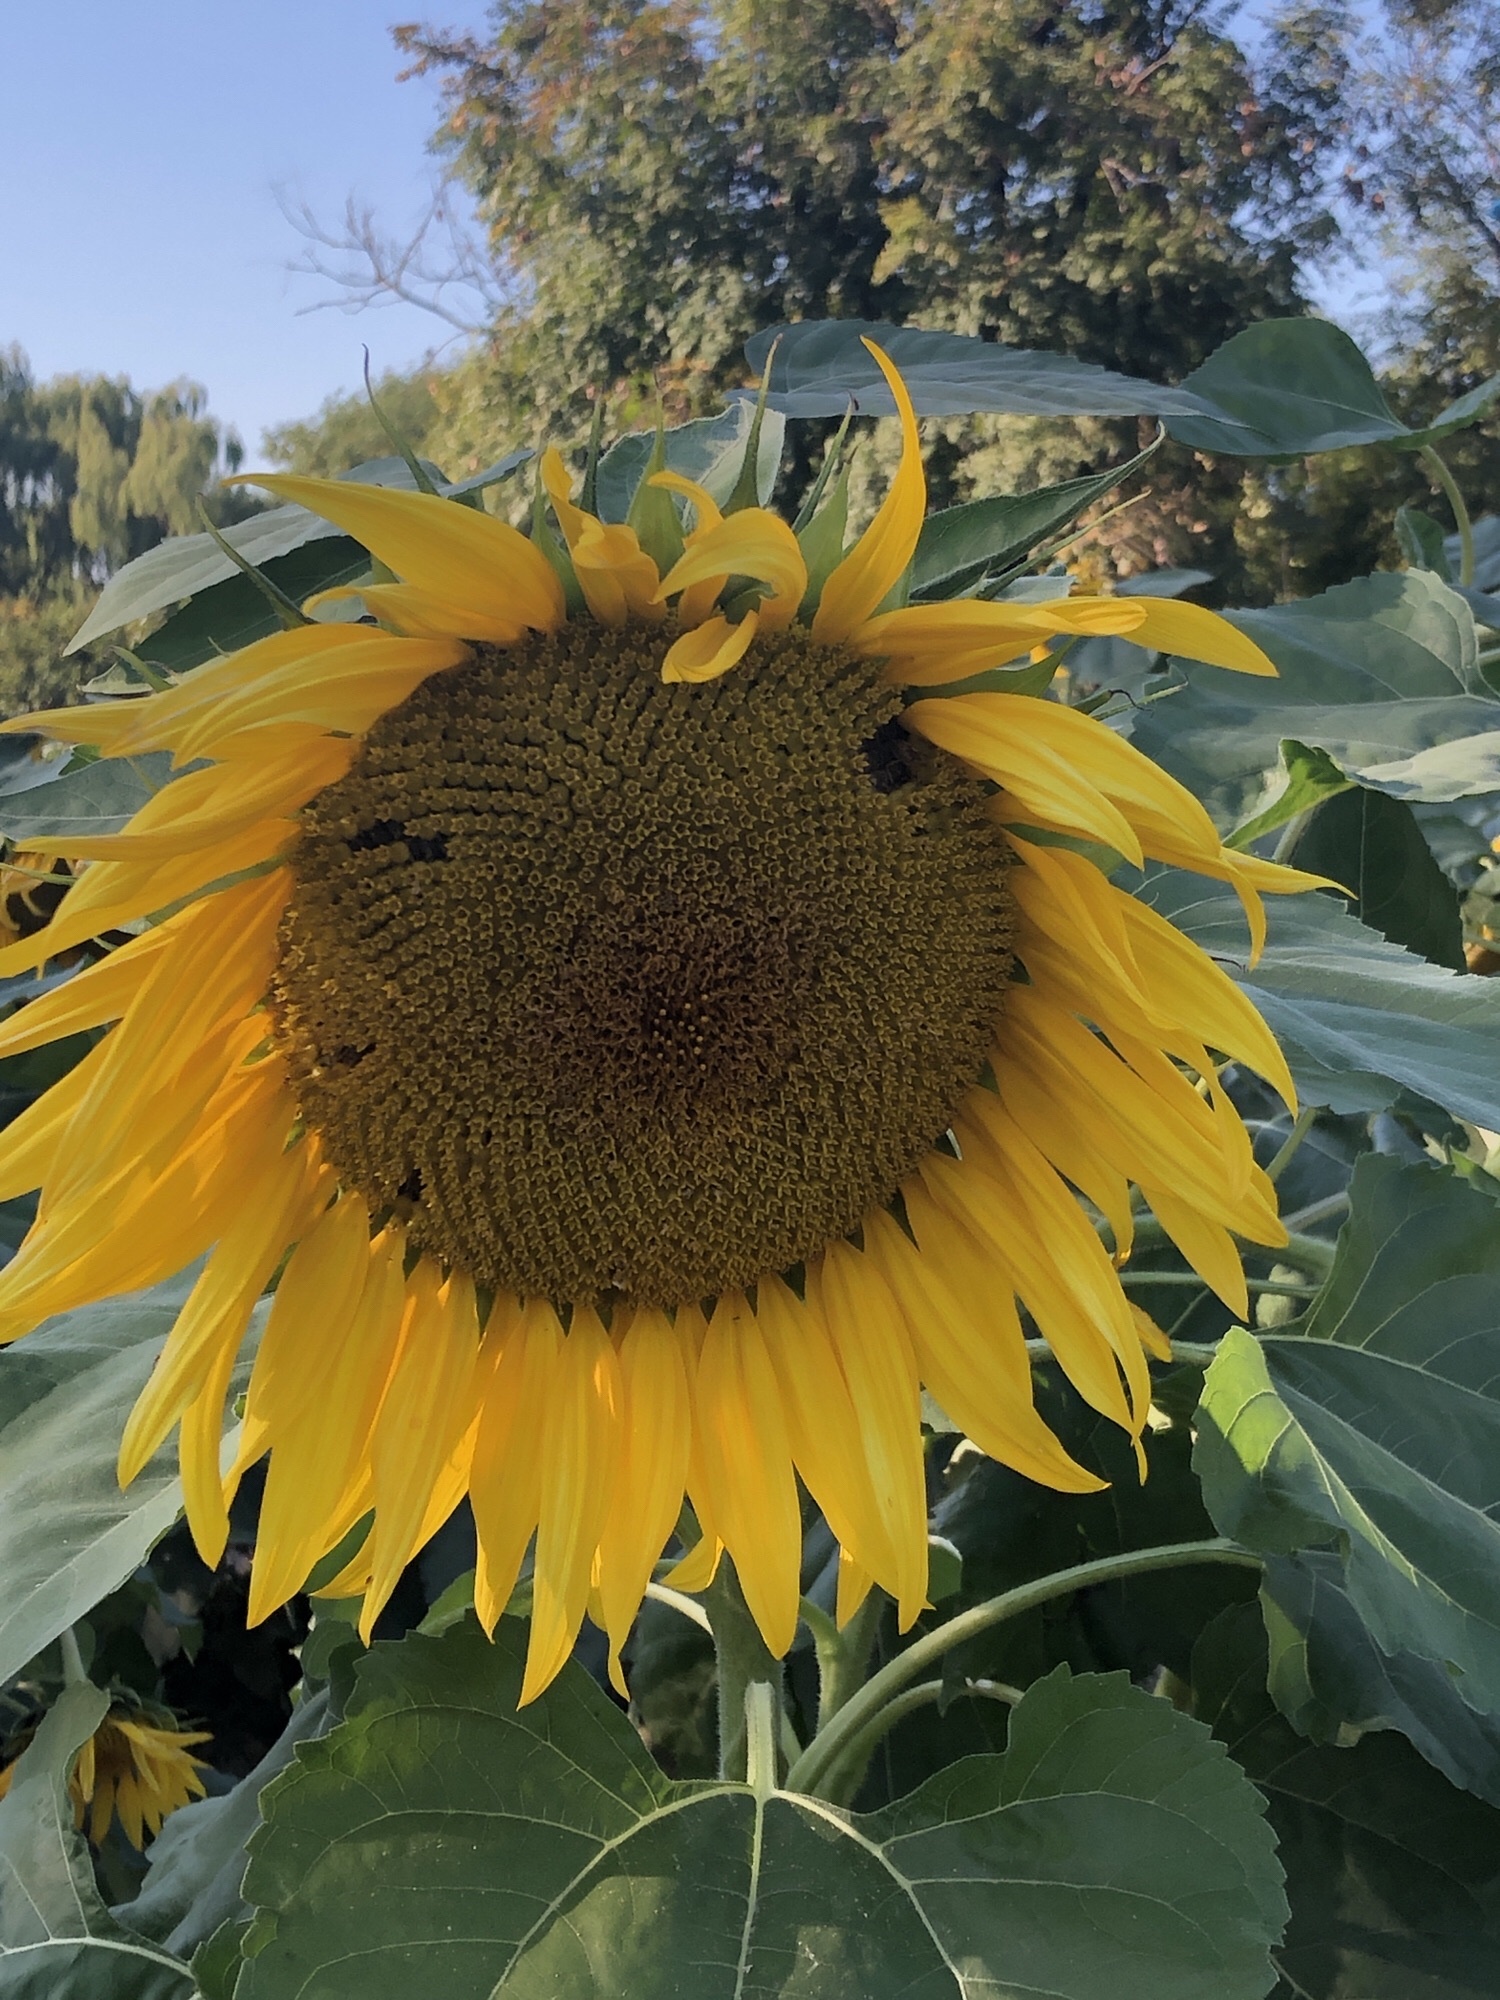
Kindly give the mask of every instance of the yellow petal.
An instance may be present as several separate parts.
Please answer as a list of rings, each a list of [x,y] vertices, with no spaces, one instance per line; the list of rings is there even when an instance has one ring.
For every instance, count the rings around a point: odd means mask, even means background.
[[[1034,604],[961,599],[903,607],[868,619],[849,641],[860,654],[889,659],[889,679],[908,685],[941,686],[999,667],[1058,635],[1132,635],[1143,621],[1140,611],[1123,599],[1062,599]]]
[[[806,565],[794,532],[780,517],[758,508],[749,507],[696,534],[681,558],[660,584],[657,596],[662,600],[717,577],[743,576],[770,586],[770,593],[758,606],[762,630],[781,630],[793,620],[807,587]]]
[[[615,628],[632,619],[658,623],[665,613],[659,601],[659,574],[655,562],[641,547],[635,531],[626,524],[606,523],[574,504],[570,497],[571,480],[555,447],[542,454],[541,476],[563,532],[585,600],[596,620]]]
[[[1028,709],[1022,707],[1023,696],[974,695],[918,701],[904,709],[903,722],[963,760],[1004,789],[1024,817],[1105,844],[1139,865],[1144,859],[1142,845],[1125,813],[1096,787],[1082,778],[1075,760],[1027,733]]]
[[[1045,1485],[1063,1491],[1096,1491],[1105,1483],[1074,1462],[1036,1412],[1030,1362],[1010,1287],[972,1235],[915,1180],[906,1185],[908,1212],[920,1249],[913,1245],[893,1218],[881,1213],[865,1219],[866,1245],[902,1308],[913,1339],[920,1371],[944,1411],[986,1454]]]
[[[800,1599],[801,1525],[785,1415],[765,1341],[743,1296],[725,1293],[718,1302],[699,1355],[693,1393],[697,1434],[713,1523],[731,1555],[748,1606],[771,1652],[784,1656],[794,1639]]]
[[[815,638],[832,643],[850,640],[901,580],[914,554],[926,507],[926,488],[914,407],[898,372],[877,346],[866,338],[863,343],[879,365],[895,400],[902,425],[902,450],[899,465],[885,498],[866,531],[827,579],[811,629]]]
[[[661,677],[664,682],[706,683],[721,677],[742,659],[755,635],[759,621],[757,611],[751,610],[735,625],[719,615],[680,635],[673,643],[663,659]]]
[[[614,1495],[598,1537],[600,1620],[609,1638],[611,1657],[616,1666],[656,1563],[679,1517],[687,1475],[691,1418],[688,1380],[680,1343],[667,1315],[655,1309],[637,1309],[619,1341],[621,1414],[619,1420]]]
[[[1108,601],[1138,608],[1142,614],[1141,624],[1132,634],[1134,642],[1166,653],[1234,671],[1265,677],[1277,677],[1278,670],[1265,653],[1250,639],[1221,616],[1202,607],[1170,599],[1124,595]]]
[[[470,1496],[478,1535],[475,1599],[477,1616],[490,1633],[510,1597],[539,1516],[543,1458],[552,1415],[551,1394],[563,1333],[557,1314],[547,1301],[532,1299],[522,1308],[512,1302],[503,1315],[497,1338],[494,1324],[486,1340],[488,1371],[482,1375],[480,1422],[472,1466]]]
[[[474,1416],[478,1328],[472,1282],[458,1272],[442,1282],[436,1264],[424,1256],[407,1280],[407,1306],[399,1348],[369,1450],[376,1518],[370,1536],[371,1580],[359,1620],[360,1635],[369,1643],[373,1626],[407,1564],[418,1551],[430,1503],[443,1471],[468,1430]]]
[[[514,642],[526,629],[548,633],[563,624],[565,613],[561,585],[541,551],[515,529],[486,513],[431,495],[346,481],[287,475],[257,475],[252,483],[305,507],[344,529],[403,580],[455,605],[467,614],[463,637],[503,644]]]
[[[532,1621],[520,1704],[536,1699],[561,1669],[572,1650],[587,1605],[593,1561],[610,1503],[621,1396],[620,1369],[614,1348],[593,1307],[577,1305],[558,1359],[539,1500]]]
[[[858,1413],[838,1353],[821,1315],[812,1304],[800,1301],[781,1278],[770,1273],[758,1282],[756,1314],[781,1390],[795,1464],[837,1538],[863,1568],[895,1595],[897,1587],[895,1552],[881,1496],[872,1485]]]
[[[904,1315],[875,1263],[844,1242],[833,1242],[809,1271],[809,1284],[842,1365],[859,1422],[870,1480],[894,1555],[899,1626],[905,1631],[915,1620],[926,1604],[928,1569],[925,1480],[920,1427],[920,1388],[916,1363]]]

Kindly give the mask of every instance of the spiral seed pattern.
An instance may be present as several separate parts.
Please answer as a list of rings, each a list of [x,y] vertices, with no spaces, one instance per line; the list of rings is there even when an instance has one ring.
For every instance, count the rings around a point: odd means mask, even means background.
[[[416,1244],[492,1287],[561,1302],[611,1297],[674,1306],[789,1268],[855,1227],[940,1136],[985,1059],[1011,974],[1012,909],[1004,844],[984,813],[983,788],[952,759],[907,735],[876,667],[796,631],[756,641],[740,668],[711,685],[663,685],[659,667],[672,633],[577,623],[509,649],[477,646],[468,662],[432,679],[372,728],[350,773],[306,807],[271,999],[272,1021],[302,1107],[347,1182],[405,1222]]]

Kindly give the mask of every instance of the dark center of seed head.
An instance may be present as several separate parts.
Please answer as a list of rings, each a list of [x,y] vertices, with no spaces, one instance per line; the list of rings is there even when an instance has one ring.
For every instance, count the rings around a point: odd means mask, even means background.
[[[952,760],[907,734],[876,667],[795,633],[757,642],[733,674],[702,688],[661,683],[662,633],[579,624],[510,649],[482,647],[375,724],[352,771],[307,807],[272,996],[274,1025],[303,1108],[347,1181],[406,1222],[417,1243],[491,1287],[566,1301],[612,1292],[671,1306],[800,1262],[884,1200],[943,1130],[985,1061],[1011,969],[1012,909],[1002,840],[984,813],[983,789]]]

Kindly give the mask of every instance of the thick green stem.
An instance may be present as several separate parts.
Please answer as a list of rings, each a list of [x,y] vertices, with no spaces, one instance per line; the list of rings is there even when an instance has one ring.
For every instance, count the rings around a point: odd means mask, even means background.
[[[836,1804],[847,1805],[856,1794],[870,1760],[885,1735],[906,1716],[941,1700],[948,1685],[940,1678],[904,1690],[880,1711],[842,1755],[836,1768],[827,1772],[819,1795]],[[1021,1700],[1023,1691],[1004,1683],[968,1680],[962,1688],[951,1689],[954,1699],[972,1697],[1001,1702],[1009,1708]]]
[[[1475,571],[1475,549],[1471,518],[1455,479],[1441,456],[1430,446],[1422,446],[1419,457],[1443,492],[1453,513],[1460,544],[1459,584],[1467,588],[1473,586]]]
[[[747,1777],[746,1696],[751,1684],[762,1681],[772,1689],[777,1713],[782,1711],[783,1663],[771,1654],[747,1605],[729,1556],[722,1558],[714,1582],[702,1596],[713,1637],[717,1659],[721,1778],[743,1782]]]
[[[808,1600],[803,1601],[802,1616],[812,1635],[819,1668],[819,1725],[821,1729],[863,1683],[883,1599],[878,1591],[873,1589],[841,1631],[833,1619]]]
[[[1203,1540],[1166,1545],[1109,1556],[1040,1578],[970,1608],[915,1642],[883,1667],[845,1703],[829,1725],[818,1733],[789,1771],[784,1788],[824,1796],[823,1784],[890,1701],[953,1648],[1010,1619],[1084,1588],[1168,1568],[1201,1563],[1261,1568],[1259,1556],[1227,1540]]]
[[[1289,1230],[1287,1244],[1278,1250],[1279,1260],[1286,1264],[1307,1269],[1321,1277],[1326,1277],[1332,1268],[1336,1254],[1335,1245],[1321,1238],[1311,1236],[1296,1230]]]
[[[1350,1200],[1348,1191],[1339,1191],[1282,1217],[1284,1225],[1290,1230],[1307,1228],[1317,1223],[1343,1215],[1349,1210]]]
[[[1196,1287],[1207,1290],[1202,1279],[1194,1272],[1126,1271],[1120,1273],[1120,1281],[1127,1290],[1133,1287],[1144,1288],[1161,1285],[1172,1287]],[[1246,1279],[1250,1293],[1295,1296],[1313,1296],[1320,1287],[1277,1280]]]

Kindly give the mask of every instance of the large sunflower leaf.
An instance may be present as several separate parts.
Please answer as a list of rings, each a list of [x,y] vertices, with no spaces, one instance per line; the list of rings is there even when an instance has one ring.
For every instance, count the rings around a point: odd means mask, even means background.
[[[861,414],[894,415],[894,401],[875,360],[863,343],[866,337],[879,345],[899,369],[919,415],[950,415],[986,412],[1050,415],[1210,415],[1213,411],[1195,394],[1123,375],[1064,355],[1010,348],[961,334],[850,319],[806,322],[763,330],[746,343],[745,353],[752,372],[759,378],[775,343],[770,382],[769,406],[794,417],[842,416],[853,400]]]
[[[1386,1732],[1341,1749],[1300,1740],[1266,1697],[1266,1649],[1252,1606],[1223,1613],[1200,1639],[1193,1662],[1194,1707],[1264,1792],[1286,1873],[1292,1919],[1274,1956],[1281,1976],[1273,2000],[1486,2000],[1500,1990],[1500,1813],[1455,1789],[1398,1738]]]
[[[192,1282],[186,1275],[149,1291],[61,1314],[0,1354],[0,1574],[6,1581],[0,1604],[0,1682],[4,1681],[131,1574],[178,1516],[182,1505],[174,1444],[163,1446],[126,1492],[117,1485],[115,1462],[124,1417],[144,1384]]]
[[[1286,1055],[1299,1089],[1309,1101],[1345,1113],[1379,1112],[1407,1090],[1481,1126],[1500,1130],[1500,1072],[1494,1057],[1500,1042],[1500,982],[1465,976],[1427,962],[1388,941],[1346,913],[1339,900],[1326,893],[1269,898],[1270,943],[1252,970],[1244,916],[1232,891],[1178,871],[1164,870],[1149,877],[1142,895],[1230,972],[1267,1019]]]
[[[1179,417],[1169,425],[1173,437],[1197,451],[1245,456],[1297,456],[1357,445],[1384,444],[1410,450],[1439,440],[1478,421],[1500,396],[1499,375],[1444,410],[1430,425],[1412,430],[1392,413],[1362,352],[1350,337],[1329,322],[1311,318],[1262,321],[1229,339],[1180,385],[1216,412],[1211,418]]]
[[[0,1808],[0,2000],[192,2000],[197,1989],[186,1967],[115,1921],[100,1900],[87,1847],[75,1830],[67,1786],[73,1759],[109,1709],[109,1696],[85,1682],[67,1687],[44,1719],[18,1766]]]
[[[1410,450],[1478,422],[1500,395],[1498,376],[1442,412],[1432,424],[1413,431],[1391,412],[1362,353],[1348,335],[1324,320],[1283,318],[1265,321],[1231,338],[1179,386],[1171,389],[1055,354],[1009,348],[971,336],[863,321],[813,321],[761,331],[745,347],[750,366],[759,376],[775,342],[770,402],[792,417],[842,416],[852,399],[863,414],[892,415],[894,402],[864,339],[878,343],[900,370],[918,414],[939,416],[991,412],[1049,415],[1160,415],[1174,438],[1198,450],[1248,457],[1299,456],[1348,446],[1383,443]]]
[[[46,785],[21,793],[0,795],[0,835],[18,845],[35,838],[74,835],[93,837],[118,832],[171,777],[171,757],[169,752],[154,752],[131,758],[97,759],[79,766]]]
[[[1357,1165],[1351,1185],[1351,1211],[1328,1282],[1304,1322],[1258,1339],[1238,1330],[1226,1336],[1206,1377],[1198,1412],[1197,1464],[1207,1505],[1219,1530],[1273,1557],[1330,1550],[1342,1573],[1321,1577],[1336,1582],[1376,1650],[1396,1664],[1408,1700],[1422,1696],[1400,1664],[1404,1655],[1442,1668],[1463,1705],[1482,1717],[1500,1717],[1500,1199],[1444,1169],[1367,1154]],[[1455,1725],[1434,1706],[1430,1728],[1450,1734]],[[1298,1614],[1283,1585],[1282,1616]],[[1281,1662],[1283,1687],[1293,1686],[1289,1663]]]
[[[1050,1675],[1016,1709],[1007,1754],[966,1759],[886,1811],[861,1818],[794,1794],[663,1778],[624,1719],[576,1667],[530,1708],[517,1710],[523,1636],[507,1619],[492,1649],[471,1622],[367,1656],[346,1724],[298,1753],[297,1766],[270,1789],[245,1888],[260,1911],[247,1936],[236,2000],[271,2000],[314,1989],[324,2000],[402,2000],[419,1987],[453,2000],[601,2000],[680,1992],[696,1999],[965,2000],[1021,1991],[1066,2000],[1258,2000],[1272,1981],[1267,1952],[1284,1918],[1279,1872],[1257,1794],[1201,1727],[1117,1677]]]
[[[1188,666],[1188,685],[1143,709],[1134,719],[1131,739],[1203,800],[1226,827],[1246,816],[1278,768],[1281,741],[1287,737],[1328,754],[1348,778],[1405,800],[1449,800],[1500,790],[1500,702],[1480,674],[1473,615],[1459,594],[1425,571],[1370,575],[1312,598],[1228,616],[1274,660],[1279,677],[1263,679],[1197,665]]]

